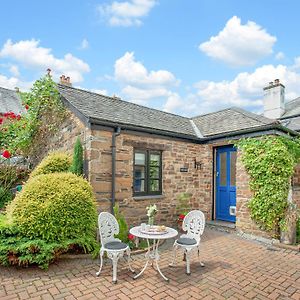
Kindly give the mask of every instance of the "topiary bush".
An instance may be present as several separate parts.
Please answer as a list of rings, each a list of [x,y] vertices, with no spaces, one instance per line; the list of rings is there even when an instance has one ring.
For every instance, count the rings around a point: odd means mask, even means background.
[[[92,189],[89,183],[83,178],[71,173],[54,173],[52,174],[44,174],[30,178],[22,190],[12,202],[8,208],[8,217],[10,222],[18,227],[21,235],[30,239],[41,239],[47,242],[62,242],[69,239],[85,239],[86,245],[95,246],[95,238],[97,215],[95,200]]]
[[[47,155],[33,171],[30,176],[31,177],[37,176],[37,175],[53,173],[60,172],[67,172],[70,168],[72,163],[72,159],[70,155],[66,153],[60,152],[51,152],[51,153]]]

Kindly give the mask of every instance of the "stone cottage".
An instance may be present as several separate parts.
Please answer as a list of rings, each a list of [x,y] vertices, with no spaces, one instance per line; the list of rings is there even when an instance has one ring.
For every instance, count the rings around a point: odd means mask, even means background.
[[[258,235],[265,235],[250,218],[247,204],[252,195],[249,186],[249,178],[241,162],[239,151],[233,145],[235,140],[246,137],[257,137],[265,135],[286,135],[297,136],[300,129],[300,97],[285,104],[284,95],[284,86],[277,79],[264,88],[264,117],[235,107],[191,118],[183,117],[124,101],[117,97],[110,97],[72,87],[68,78],[62,76],[58,87],[62,100],[70,112],[70,116],[61,127],[60,133],[53,139],[51,145],[53,149],[61,148],[71,150],[76,139],[79,135],[85,148],[85,172],[94,189],[99,209],[110,211],[115,203],[119,204],[122,212],[130,225],[140,223],[146,220],[146,207],[150,204],[156,204],[159,209],[156,221],[162,224],[175,224],[177,217],[178,198],[183,192],[190,195],[189,204],[191,209],[200,209],[205,213],[207,220],[227,222],[233,224],[237,230]],[[298,190],[300,170],[296,170],[294,181],[294,194],[299,204],[300,194]]]

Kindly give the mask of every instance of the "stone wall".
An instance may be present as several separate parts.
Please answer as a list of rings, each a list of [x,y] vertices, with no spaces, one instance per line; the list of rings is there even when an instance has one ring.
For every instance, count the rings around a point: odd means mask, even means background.
[[[178,215],[176,209],[178,202],[178,196],[182,193],[187,192],[191,194],[190,205],[192,209],[201,209],[205,214],[208,221],[211,217],[212,211],[212,166],[213,154],[211,145],[201,145],[168,139],[158,138],[147,136],[131,135],[123,132],[117,137],[116,150],[116,200],[130,225],[147,221],[146,212],[146,207],[150,204],[157,204],[159,212],[155,219],[159,223],[174,225]],[[112,132],[100,130],[93,130],[89,145],[88,155],[89,159],[89,179],[95,191],[99,210],[110,211],[111,187],[111,142]],[[133,197],[133,168],[134,148],[141,149],[147,149],[162,150],[163,195],[154,197]],[[202,169],[197,171],[194,167],[194,160],[195,158],[202,163]],[[188,167],[188,172],[184,173],[179,171],[181,167]]]
[[[77,138],[79,136],[85,150],[86,146],[89,140],[90,130],[86,128],[84,123],[74,114],[69,111],[64,121],[53,135],[46,138],[45,142],[40,144],[41,146],[37,154],[34,159],[33,164],[34,166],[38,163],[51,151],[66,151],[73,154],[73,148]]]

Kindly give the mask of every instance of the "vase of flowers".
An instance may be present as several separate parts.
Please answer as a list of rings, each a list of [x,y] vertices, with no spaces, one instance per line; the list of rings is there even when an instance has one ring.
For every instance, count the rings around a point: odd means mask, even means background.
[[[155,203],[154,205],[151,205],[146,208],[147,209],[148,223],[151,227],[154,223],[154,218],[158,210],[157,211],[157,207]]]

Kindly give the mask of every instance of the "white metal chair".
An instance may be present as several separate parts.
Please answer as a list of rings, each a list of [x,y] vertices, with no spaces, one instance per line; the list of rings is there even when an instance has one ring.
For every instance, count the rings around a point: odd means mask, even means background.
[[[123,257],[123,256],[126,251],[128,264],[130,271],[135,273],[130,264],[130,249],[128,245],[122,242],[118,239],[113,237],[119,233],[119,225],[115,217],[111,214],[107,212],[101,212],[98,217],[98,223],[100,238],[101,245],[100,252],[100,266],[99,271],[95,274],[99,277],[103,264],[103,256],[106,251],[107,257],[112,260],[113,270],[113,283],[117,283],[117,265],[119,258]]]
[[[190,255],[193,250],[198,250],[198,260],[200,257],[200,252],[199,248],[200,246],[201,236],[203,233],[205,225],[205,217],[202,211],[197,210],[193,210],[186,215],[183,221],[182,226],[183,231],[188,232],[180,236],[180,238],[175,241],[173,247],[173,260],[170,266],[175,266],[176,260],[177,248],[182,249],[185,255],[186,261],[186,271],[187,275],[190,275]],[[200,265],[204,268],[204,263],[200,261]]]

